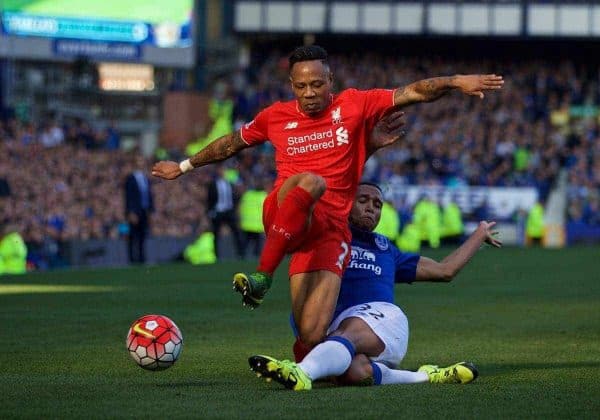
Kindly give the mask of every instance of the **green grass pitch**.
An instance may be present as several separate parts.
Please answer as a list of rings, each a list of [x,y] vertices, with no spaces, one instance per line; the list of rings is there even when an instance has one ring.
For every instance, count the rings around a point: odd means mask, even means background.
[[[361,388],[335,388],[321,383],[312,392],[295,393],[257,379],[248,369],[247,356],[258,353],[290,358],[292,339],[288,326],[289,297],[285,270],[281,269],[263,306],[253,312],[241,307],[239,296],[231,291],[230,275],[237,270],[254,268],[252,262],[233,262],[205,267],[191,267],[183,264],[108,270],[61,271],[0,278],[0,418],[277,418],[597,418],[600,411],[600,300],[599,249],[590,247],[559,250],[521,249],[483,250],[452,284],[421,284],[397,286],[396,301],[405,310],[411,323],[411,339],[408,354],[401,367],[412,370],[425,363],[447,364],[465,359],[477,364],[481,375],[472,385],[403,385]],[[130,324],[140,315],[159,312],[173,318],[184,334],[184,351],[174,368],[161,372],[147,372],[136,366],[125,350],[125,335]],[[444,253],[426,253],[439,258]]]

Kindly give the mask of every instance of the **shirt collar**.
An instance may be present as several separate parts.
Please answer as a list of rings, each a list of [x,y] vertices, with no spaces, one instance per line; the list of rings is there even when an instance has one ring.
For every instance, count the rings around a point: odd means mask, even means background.
[[[311,117],[306,114],[300,107],[298,99],[295,99],[295,103],[296,111],[301,114],[305,117],[310,118],[318,118],[325,114],[331,107],[333,105],[335,98],[335,96],[332,92],[330,95],[330,104],[318,115],[314,117]]]
[[[369,231],[360,229],[351,225],[350,228],[352,235],[353,240],[356,240],[361,242],[370,243],[374,243],[375,233]]]

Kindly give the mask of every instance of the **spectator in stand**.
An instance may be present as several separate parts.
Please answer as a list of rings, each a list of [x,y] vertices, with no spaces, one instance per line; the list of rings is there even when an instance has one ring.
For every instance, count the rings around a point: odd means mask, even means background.
[[[40,141],[43,146],[47,148],[50,147],[56,147],[64,142],[64,133],[62,128],[52,119],[43,129],[40,135]]]
[[[211,220],[215,244],[215,252],[218,258],[223,258],[222,249],[220,248],[221,228],[223,224],[228,226],[233,237],[236,254],[239,259],[243,258],[243,247],[239,230],[236,212],[236,207],[239,201],[233,184],[226,179],[225,174],[225,168],[222,164],[217,166],[217,172],[215,177],[208,187],[208,214]]]
[[[597,194],[593,194],[589,199],[584,208],[583,214],[583,218],[586,223],[591,226],[600,226],[600,200]]]
[[[11,193],[10,185],[8,183],[7,179],[1,176],[0,177],[0,200],[7,197],[10,197]]]
[[[105,145],[106,149],[111,150],[118,150],[120,147],[121,137],[119,132],[116,128],[116,125],[113,121],[105,131],[105,139],[106,137]]]
[[[143,263],[146,261],[145,256],[145,242],[149,229],[149,216],[153,209],[153,199],[150,181],[147,175],[147,164],[141,156],[135,159],[135,168],[127,177],[125,183],[125,211],[127,220],[129,223],[129,235],[128,242],[129,260],[133,263]],[[92,230],[95,226],[91,226]]]
[[[5,274],[23,274],[26,272],[27,262],[27,247],[19,231],[19,227],[15,225],[5,224],[0,221],[0,275]]]
[[[265,234],[262,219],[263,205],[268,193],[271,189],[271,180],[265,180],[260,182],[255,178],[250,178],[248,184],[248,188],[241,196],[239,206],[240,227],[244,234],[243,247],[243,252],[244,256],[248,256],[247,252],[252,242],[254,245],[250,252],[249,256],[256,259],[260,256]]]

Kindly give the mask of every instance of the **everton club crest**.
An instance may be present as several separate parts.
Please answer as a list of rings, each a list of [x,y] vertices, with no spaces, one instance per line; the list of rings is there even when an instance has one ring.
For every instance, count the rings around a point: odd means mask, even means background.
[[[376,235],[375,238],[375,243],[380,250],[383,251],[387,250],[389,245],[388,239],[384,237],[379,235]]]

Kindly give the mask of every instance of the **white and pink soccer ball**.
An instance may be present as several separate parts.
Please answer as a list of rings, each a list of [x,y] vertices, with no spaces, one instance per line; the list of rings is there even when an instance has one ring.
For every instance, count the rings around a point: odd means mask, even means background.
[[[183,338],[179,329],[173,321],[167,317],[162,315],[145,315],[134,322],[131,326],[127,335],[126,344],[130,355],[137,364],[144,369],[156,371],[166,369],[172,366],[178,358],[182,350]]]

